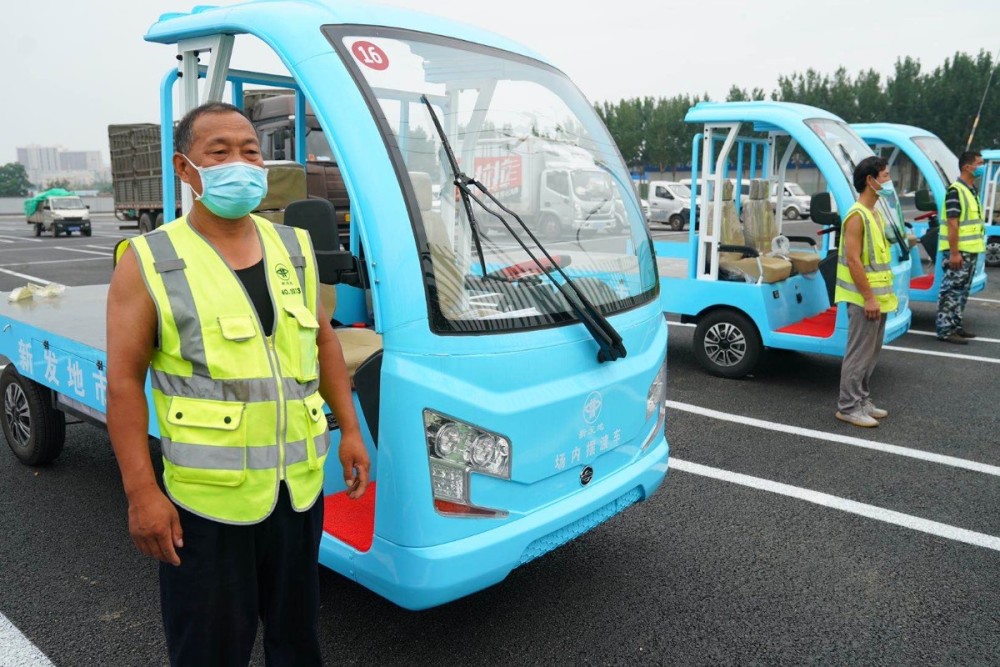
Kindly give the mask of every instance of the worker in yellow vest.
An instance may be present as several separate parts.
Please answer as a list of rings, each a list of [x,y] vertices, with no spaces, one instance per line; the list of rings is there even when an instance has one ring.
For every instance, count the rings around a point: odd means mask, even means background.
[[[264,624],[263,648],[268,665],[322,665],[318,639],[318,554],[323,522],[323,468],[330,442],[323,402],[331,406],[341,431],[339,456],[352,499],[364,494],[370,461],[361,437],[342,351],[318,300],[316,259],[307,233],[250,215],[267,191],[266,175],[254,127],[238,108],[224,103],[208,103],[189,112],[176,127],[174,170],[197,197],[189,214],[133,240],[115,270],[108,293],[108,426],[129,504],[129,529],[138,550],[159,560],[161,609],[171,665],[248,665],[259,618]],[[144,387],[148,372],[161,441],[165,495],[157,484],[147,442],[148,412]]]
[[[860,198],[847,212],[841,229],[834,301],[846,303],[848,315],[848,339],[842,363],[837,419],[862,427],[878,427],[878,419],[888,417],[888,411],[875,406],[870,397],[869,382],[882,346],[888,313],[897,310],[898,302],[893,290],[890,244],[886,236],[886,223],[877,207],[879,197],[891,195],[893,191],[887,160],[872,155],[862,160],[853,171],[853,182]]]
[[[940,288],[936,324],[936,333],[939,340],[954,344],[965,345],[976,335],[963,327],[964,311],[979,258],[986,250],[984,213],[975,182],[983,176],[984,160],[978,151],[965,151],[959,157],[960,176],[947,190],[941,218],[947,222],[939,227],[939,258],[944,270]]]

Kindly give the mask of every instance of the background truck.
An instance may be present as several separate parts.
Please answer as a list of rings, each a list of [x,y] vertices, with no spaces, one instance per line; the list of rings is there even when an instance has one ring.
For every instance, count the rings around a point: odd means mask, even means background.
[[[621,198],[609,175],[595,164],[591,155],[577,146],[550,141],[541,137],[483,139],[475,145],[474,177],[485,185],[498,199],[524,219],[525,223],[548,239],[557,239],[565,232],[594,231],[620,226],[615,214],[616,200]],[[500,229],[500,222],[485,215],[482,223],[486,229]]]
[[[116,217],[121,221],[137,223],[140,232],[144,233],[164,224],[162,177],[160,154],[160,126],[154,123],[110,125],[108,129]],[[294,94],[282,89],[248,90],[244,95],[244,108],[259,133],[263,159],[267,161],[299,160],[295,153],[294,128]],[[350,203],[345,184],[318,121],[307,106],[306,141],[307,153],[305,161],[307,190],[310,198],[328,199],[335,207],[342,236],[346,234],[349,218]],[[181,182],[174,178],[175,202],[181,202]],[[166,219],[172,219],[180,215],[179,209]]]
[[[75,231],[85,236],[91,236],[91,226],[89,209],[75,193],[60,189],[49,189],[25,201],[24,208],[27,223],[34,226],[35,236],[40,236],[44,230],[56,237],[64,233],[68,236]]]

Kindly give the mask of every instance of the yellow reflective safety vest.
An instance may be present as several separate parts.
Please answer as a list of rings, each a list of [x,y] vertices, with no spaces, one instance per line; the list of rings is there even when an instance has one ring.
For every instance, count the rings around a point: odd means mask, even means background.
[[[986,251],[984,212],[981,204],[975,193],[961,180],[957,180],[950,186],[957,190],[961,207],[961,211],[958,223],[958,248],[959,252],[981,253]],[[939,231],[939,251],[950,251],[950,242],[948,236],[947,212],[945,205],[941,205],[941,223]]]
[[[880,306],[880,312],[885,313],[895,311],[898,307],[898,300],[893,290],[893,276],[890,263],[891,257],[890,245],[885,233],[885,224],[880,213],[872,211],[857,201],[849,210],[844,218],[845,222],[855,213],[859,213],[863,223],[863,231],[861,259],[869,285]],[[864,306],[864,297],[855,284],[850,272],[846,254],[846,232],[840,235],[835,293],[834,298],[835,303],[844,302]]]
[[[256,311],[242,283],[213,246],[182,217],[132,241],[145,283],[158,311],[158,342],[151,361],[151,384],[161,438],[166,490],[175,503],[197,514],[227,524],[253,524],[265,519],[274,508],[281,479],[287,484],[294,509],[301,511],[310,507],[322,491],[323,467],[330,440],[318,378],[317,268],[308,233],[252,216],[262,245],[268,287],[274,306],[274,334],[263,331]]]

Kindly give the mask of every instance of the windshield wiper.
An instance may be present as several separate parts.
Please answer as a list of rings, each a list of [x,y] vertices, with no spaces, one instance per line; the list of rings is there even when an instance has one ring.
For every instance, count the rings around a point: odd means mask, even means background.
[[[611,324],[562,269],[561,264],[555,260],[534,235],[520,216],[502,203],[481,183],[462,172],[438,117],[427,97],[423,94],[420,99],[426,106],[446,153],[454,178],[454,185],[459,189],[480,257],[484,278],[488,275],[479,239],[478,224],[475,219],[471,204],[473,200],[485,211],[499,220],[543,274],[547,276],[569,305],[598,345],[598,362],[613,361],[626,356],[627,352],[621,337]],[[473,185],[500,209],[512,217],[529,237],[549,262],[548,267],[540,261],[506,219],[493,210],[471,190]],[[565,284],[557,282],[550,273],[554,269],[564,280]]]

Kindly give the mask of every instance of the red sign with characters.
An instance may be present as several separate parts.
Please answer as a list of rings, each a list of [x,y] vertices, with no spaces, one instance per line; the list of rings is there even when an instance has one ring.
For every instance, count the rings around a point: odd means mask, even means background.
[[[372,69],[380,71],[385,70],[389,67],[389,60],[387,55],[380,47],[373,43],[368,41],[357,41],[351,47],[351,52],[360,63]]]
[[[520,195],[522,184],[522,164],[520,155],[509,155],[500,157],[476,157],[474,163],[474,178],[485,186],[499,199],[509,199]]]

